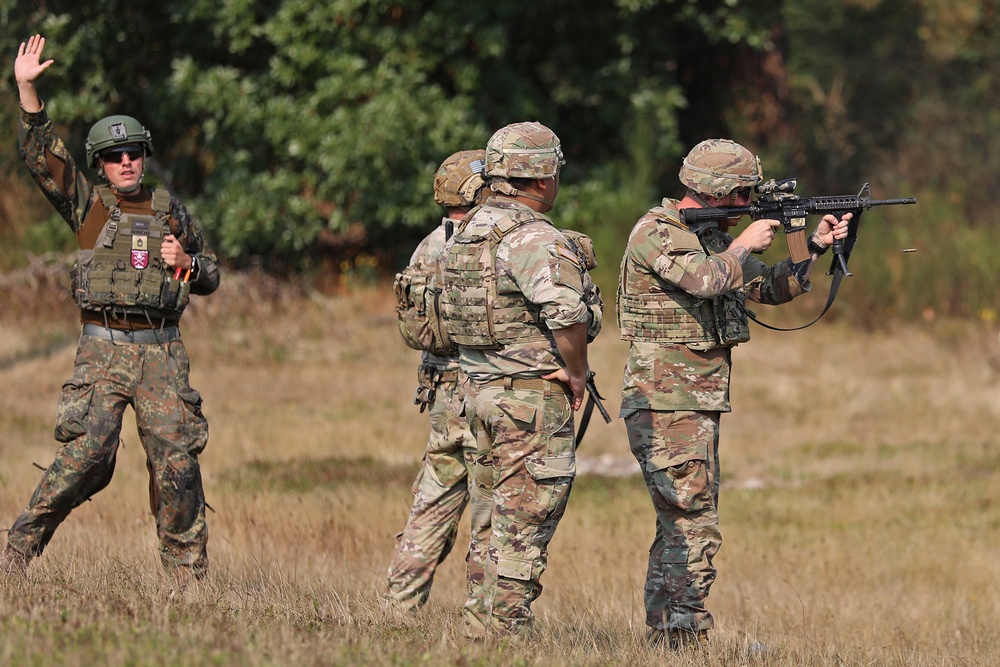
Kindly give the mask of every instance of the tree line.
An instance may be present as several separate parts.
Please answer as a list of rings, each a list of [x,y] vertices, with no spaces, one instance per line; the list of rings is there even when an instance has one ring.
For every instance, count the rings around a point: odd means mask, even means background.
[[[11,187],[0,209],[0,234],[10,243],[30,243],[38,215],[51,218],[25,180],[16,150],[17,100],[11,69],[17,47],[29,34],[42,33],[55,64],[39,83],[40,91],[67,144],[82,161],[83,140],[92,122],[113,112],[137,116],[152,132],[157,152],[149,180],[177,191],[201,219],[219,253],[233,266],[261,263],[276,272],[306,271],[364,255],[387,269],[398,265],[439,214],[430,195],[433,173],[442,159],[455,150],[484,146],[492,131],[512,121],[539,120],[559,133],[567,158],[558,217],[622,244],[634,219],[664,196],[678,194],[677,168],[688,147],[709,136],[729,136],[760,152],[766,177],[797,176],[804,194],[848,193],[871,181],[875,196],[920,195],[922,203],[937,200],[961,224],[982,225],[998,210],[991,192],[1000,168],[998,148],[1000,57],[996,0],[618,0],[584,6],[573,1],[472,3],[449,0],[166,0],[160,3],[0,0],[0,67],[4,70],[0,167]]]

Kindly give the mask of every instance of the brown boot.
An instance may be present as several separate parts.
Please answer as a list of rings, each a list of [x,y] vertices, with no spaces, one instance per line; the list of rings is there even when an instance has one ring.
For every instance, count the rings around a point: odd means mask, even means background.
[[[25,578],[27,570],[31,557],[23,554],[9,545],[0,553],[0,576],[6,579],[13,578]]]
[[[646,646],[652,648],[663,648],[667,646],[668,642],[668,631],[654,628],[648,628],[646,635]]]
[[[694,632],[690,630],[674,628],[669,631],[669,645],[671,649],[676,651],[697,650],[709,650],[709,639],[707,630],[701,630]]]

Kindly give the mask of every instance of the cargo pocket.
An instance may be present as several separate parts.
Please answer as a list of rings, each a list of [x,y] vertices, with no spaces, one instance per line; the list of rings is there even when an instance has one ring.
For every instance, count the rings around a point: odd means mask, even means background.
[[[57,411],[56,422],[54,436],[57,441],[63,443],[68,443],[88,432],[87,423],[95,387],[94,382],[80,381],[74,377],[63,385]]]
[[[531,478],[525,485],[520,494],[517,508],[515,512],[515,520],[521,524],[536,525],[544,523],[554,512],[558,510],[568,495],[573,478],[576,474],[575,455],[571,454],[565,456],[526,460],[526,468]]]
[[[673,547],[667,547],[663,548],[662,562],[666,564],[686,566],[689,561],[690,549],[685,546],[675,546]]]
[[[194,388],[189,388],[178,393],[183,403],[185,411],[183,429],[188,452],[193,455],[198,455],[204,450],[208,440],[208,423],[202,412],[202,397]]]
[[[525,560],[517,559],[507,556],[503,556],[499,558],[497,566],[497,573],[498,577],[512,579],[522,581],[531,581],[532,564],[532,560]]]
[[[517,424],[518,428],[533,429],[535,424],[536,419],[537,407],[532,403],[510,398],[505,395],[496,399],[496,404],[498,408]]]
[[[652,458],[646,462],[646,467],[654,486],[654,503],[658,509],[667,510],[674,508],[687,512],[698,512],[712,507],[714,503],[709,483],[709,474],[706,461],[700,453],[691,453],[684,459],[665,460],[659,457]]]

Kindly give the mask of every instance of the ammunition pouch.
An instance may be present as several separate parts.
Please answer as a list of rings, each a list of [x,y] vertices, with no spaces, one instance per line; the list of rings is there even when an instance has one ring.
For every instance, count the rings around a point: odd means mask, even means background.
[[[444,371],[431,364],[423,364],[418,367],[418,385],[415,390],[413,400],[414,404],[420,406],[421,414],[435,399],[438,386],[443,383],[458,381],[458,370]]]
[[[732,346],[750,341],[749,314],[745,307],[746,294],[740,291],[726,293],[712,300],[717,338],[719,343],[724,346]]]

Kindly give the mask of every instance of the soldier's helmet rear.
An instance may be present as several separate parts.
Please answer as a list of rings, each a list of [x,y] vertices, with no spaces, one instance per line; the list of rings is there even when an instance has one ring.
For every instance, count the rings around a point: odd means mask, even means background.
[[[101,151],[117,146],[129,144],[139,144],[143,146],[146,157],[154,156],[154,152],[150,132],[144,128],[140,122],[131,116],[121,115],[114,115],[103,118],[93,125],[89,132],[85,143],[87,164],[91,167],[97,167],[97,160]]]
[[[486,177],[507,179],[512,178],[544,179],[557,175],[561,165],[565,164],[559,138],[548,128],[540,123],[532,121],[512,124],[506,126],[495,132],[488,142],[486,150]]]
[[[484,175],[486,151],[480,149],[456,152],[444,160],[436,172],[434,179],[434,200],[440,205],[447,208],[472,206],[479,203],[480,194],[485,184]]]
[[[680,181],[695,192],[716,197],[722,197],[731,193],[734,189],[754,186],[763,179],[759,158],[743,146],[728,139],[710,139],[701,142],[694,147],[684,159],[679,175]]]

